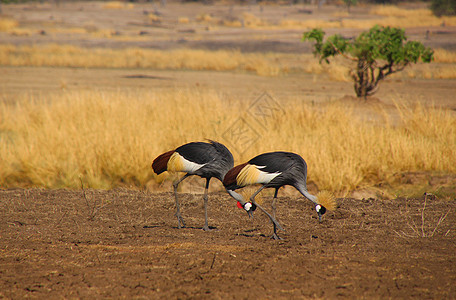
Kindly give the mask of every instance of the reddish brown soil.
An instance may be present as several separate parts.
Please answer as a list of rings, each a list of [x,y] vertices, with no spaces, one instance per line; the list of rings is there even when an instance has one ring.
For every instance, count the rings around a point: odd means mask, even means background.
[[[278,219],[287,232],[280,232],[283,241],[270,240],[272,225],[259,210],[251,220],[226,193],[210,193],[210,225],[217,228],[208,233],[200,229],[204,223],[201,194],[182,194],[183,215],[188,227],[178,230],[172,193],[152,193],[122,189],[109,191],[91,190],[63,190],[13,189],[0,191],[0,298],[153,298],[157,299],[184,298],[236,299],[251,298],[383,298],[456,299],[456,202],[436,199],[427,199],[422,222],[424,199],[366,200],[339,199],[339,209],[326,215],[320,224],[310,203],[300,199],[285,197],[279,198]],[[269,208],[270,204],[267,198],[263,206]],[[439,219],[448,212],[446,218],[438,224]]]

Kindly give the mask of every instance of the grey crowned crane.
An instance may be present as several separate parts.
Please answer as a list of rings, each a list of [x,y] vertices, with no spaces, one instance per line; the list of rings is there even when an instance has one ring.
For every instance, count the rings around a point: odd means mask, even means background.
[[[276,219],[276,202],[278,191],[282,186],[289,185],[294,187],[306,198],[313,202],[320,221],[322,216],[328,209],[333,210],[336,205],[334,198],[330,196],[326,196],[319,199],[307,191],[307,165],[303,158],[296,154],[288,152],[271,152],[259,155],[250,160],[246,163],[238,165],[229,171],[225,176],[223,183],[227,191],[232,197],[238,201],[238,207],[243,208],[251,217],[254,210],[258,207],[269,217],[273,224],[274,228],[273,239],[281,239],[277,234],[277,229],[283,229]],[[272,206],[272,215],[255,202],[255,196],[265,188],[274,188],[275,190]],[[240,194],[234,190],[253,184],[259,184],[263,185],[250,197],[250,202],[246,202]]]
[[[223,144],[213,141],[208,142],[192,142],[181,146],[173,150],[164,153],[158,156],[152,163],[152,168],[156,174],[160,174],[166,171],[175,172],[185,172],[186,174],[181,178],[173,182],[175,201],[177,209],[176,216],[178,220],[178,228],[185,227],[185,223],[180,212],[177,189],[179,184],[189,176],[196,175],[206,179],[206,184],[203,198],[204,200],[205,224],[202,230],[209,231],[207,212],[208,192],[209,182],[213,177],[222,181],[225,175],[234,165],[234,160],[232,154]]]

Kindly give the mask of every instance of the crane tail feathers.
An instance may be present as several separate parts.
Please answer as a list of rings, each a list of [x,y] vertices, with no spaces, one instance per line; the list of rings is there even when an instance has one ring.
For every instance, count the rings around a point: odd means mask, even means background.
[[[166,171],[167,171],[168,162],[175,151],[176,150],[171,150],[160,155],[154,160],[152,164],[152,168],[157,175],[158,175]]]

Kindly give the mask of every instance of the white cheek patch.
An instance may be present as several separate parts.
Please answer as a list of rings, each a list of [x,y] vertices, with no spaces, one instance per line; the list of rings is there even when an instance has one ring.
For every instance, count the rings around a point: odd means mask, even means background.
[[[320,205],[316,205],[315,210],[316,208],[316,212],[320,212],[321,208],[321,206]]]
[[[244,209],[247,211],[249,211],[251,209],[252,205],[252,204],[248,202],[244,205]]]

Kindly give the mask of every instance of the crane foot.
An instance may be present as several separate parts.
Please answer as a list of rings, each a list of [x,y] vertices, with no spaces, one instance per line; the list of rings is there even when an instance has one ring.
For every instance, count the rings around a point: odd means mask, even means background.
[[[185,227],[186,227],[185,223],[182,217],[181,216],[176,214],[176,215],[178,222],[178,227],[179,229]]]
[[[281,236],[280,238],[275,232],[271,237],[271,239],[278,240],[282,240]]]

